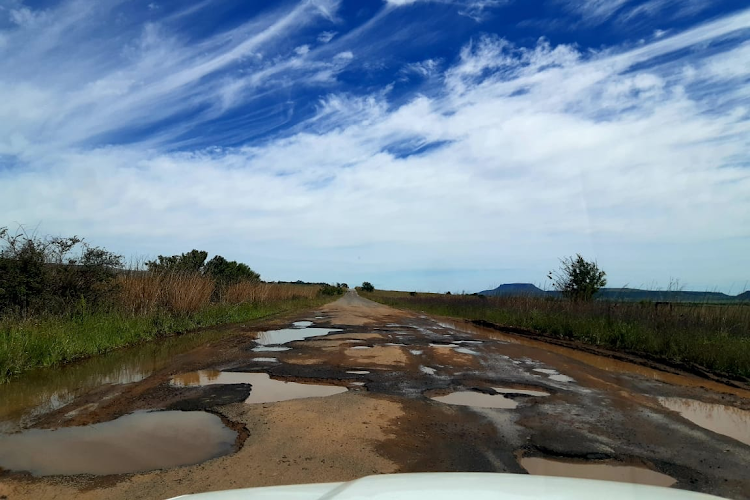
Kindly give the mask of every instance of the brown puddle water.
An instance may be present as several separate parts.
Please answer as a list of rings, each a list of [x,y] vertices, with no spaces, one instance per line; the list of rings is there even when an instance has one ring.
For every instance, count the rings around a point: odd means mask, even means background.
[[[0,384],[0,432],[15,432],[33,424],[36,418],[66,405],[90,390],[104,385],[127,384],[140,381],[172,362],[176,355],[189,351],[214,340],[226,337],[226,332],[208,330],[190,334],[186,334],[115,351],[60,367],[33,370],[5,384]]]
[[[523,457],[519,459],[520,465],[532,475],[567,477],[586,479],[591,479],[667,487],[672,485],[677,481],[668,475],[640,467],[595,463],[571,462],[534,457]]]
[[[459,391],[443,396],[430,397],[436,401],[449,404],[466,406],[484,408],[491,408],[514,409],[518,406],[518,403],[501,395],[491,395],[473,391]]]
[[[267,403],[306,398],[324,397],[346,392],[348,388],[339,386],[308,384],[281,381],[273,379],[266,373],[254,373],[224,372],[213,370],[204,370],[175,376],[172,380],[172,384],[179,387],[190,387],[223,384],[252,384],[251,395],[245,400],[245,404]]]
[[[109,422],[86,426],[62,428],[55,430],[32,429],[21,433],[0,436],[0,467],[11,470],[31,472],[34,476],[84,474],[103,475],[129,473],[196,464],[231,452],[236,438],[236,432],[226,427],[218,416],[203,412],[164,411],[130,414]]]
[[[497,392],[503,394],[519,394],[531,396],[541,397],[545,397],[550,395],[550,393],[542,391],[522,389],[507,388],[499,387],[492,387]]]
[[[332,332],[342,331],[339,329],[317,328],[311,328],[306,326],[308,322],[298,322],[294,325],[302,325],[291,328],[277,330],[273,330],[259,333],[256,342],[262,346],[269,345],[280,345],[295,341],[303,340],[309,337],[320,336],[326,335]]]
[[[659,397],[659,402],[668,409],[679,412],[681,416],[702,427],[713,432],[730,437],[745,444],[750,445],[750,411],[743,410],[738,408],[716,404],[706,403],[689,399]]]

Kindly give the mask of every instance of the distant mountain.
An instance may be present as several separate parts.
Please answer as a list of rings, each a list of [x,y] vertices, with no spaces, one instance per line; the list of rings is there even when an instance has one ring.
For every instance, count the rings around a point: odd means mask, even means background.
[[[503,284],[492,290],[487,290],[480,292],[481,295],[490,296],[544,296],[548,293],[532,284],[526,283],[512,283],[510,284]]]
[[[681,291],[669,291],[647,290],[627,288],[602,288],[596,295],[596,299],[626,301],[677,302],[725,302],[750,301],[750,290],[736,296],[731,296],[723,293],[715,292]],[[558,296],[560,292],[552,291],[545,291],[530,283],[513,283],[511,284],[503,284],[492,290],[486,290],[478,293],[487,296]]]

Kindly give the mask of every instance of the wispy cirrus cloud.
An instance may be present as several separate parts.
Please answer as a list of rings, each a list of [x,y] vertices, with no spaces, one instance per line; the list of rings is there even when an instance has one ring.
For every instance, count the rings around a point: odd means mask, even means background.
[[[431,3],[449,5],[457,7],[457,14],[468,17],[478,22],[482,22],[491,10],[500,7],[509,3],[514,0],[384,0],[390,6],[398,7],[420,3]]]
[[[597,25],[613,19],[621,23],[632,23],[639,19],[652,19],[661,14],[668,12],[670,18],[694,15],[710,7],[712,2],[708,0],[569,0],[559,0],[569,11],[578,15],[585,24]]]
[[[0,62],[0,130],[0,208],[7,221],[42,222],[52,231],[85,234],[122,252],[178,252],[197,246],[251,262],[266,278],[326,280],[388,276],[410,269],[486,269],[487,283],[476,272],[464,287],[487,287],[497,280],[533,280],[555,265],[557,256],[579,252],[597,256],[615,284],[642,284],[677,276],[691,284],[717,284],[729,288],[746,259],[750,237],[750,172],[748,165],[750,54],[745,34],[750,25],[750,11],[740,12],[633,47],[591,51],[542,39],[524,46],[498,35],[478,34],[465,44],[454,59],[405,61],[390,78],[345,88],[336,77],[353,68],[362,53],[372,57],[391,48],[361,28],[321,41],[319,34],[336,29],[336,3],[300,2],[260,14],[239,25],[197,40],[170,23],[133,24],[112,37],[99,32],[116,13],[116,5],[88,12],[79,28],[100,43],[79,45],[78,36],[57,28],[82,15],[67,3],[36,27],[17,24],[2,31],[7,40]],[[392,97],[404,74],[429,75],[433,85]],[[293,119],[290,114],[298,104],[312,107],[309,116]],[[372,24],[389,23],[387,10],[374,14]],[[27,46],[22,41],[46,34],[52,39]],[[510,264],[523,275],[498,274]]]

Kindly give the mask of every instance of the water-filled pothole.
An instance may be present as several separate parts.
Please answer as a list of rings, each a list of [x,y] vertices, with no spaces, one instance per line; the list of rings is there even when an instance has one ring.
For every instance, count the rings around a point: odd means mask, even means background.
[[[534,368],[533,371],[541,373],[546,374],[550,380],[561,382],[573,382],[576,380],[571,377],[561,374],[556,370],[552,369],[548,369]]]
[[[520,389],[499,387],[492,387],[497,392],[503,394],[519,394],[531,396],[541,397],[545,397],[550,395],[550,393],[542,391],[524,389]]]
[[[567,477],[613,481],[667,487],[673,485],[677,480],[667,475],[641,467],[600,463],[580,462],[573,462],[535,457],[523,457],[519,459],[519,464],[532,475]]]
[[[365,375],[370,373],[370,371],[362,370],[348,370],[350,371],[346,371],[346,373],[351,374]]]
[[[457,391],[444,396],[435,396],[430,398],[436,401],[449,404],[485,408],[491,408],[514,409],[518,406],[518,403],[501,395],[494,395],[486,394],[474,391]]]
[[[741,442],[750,445],[750,411],[742,410],[738,408],[716,404],[711,404],[689,399],[660,397],[658,402],[671,410],[679,412],[681,416],[702,427],[716,433],[724,435]]]
[[[346,387],[330,385],[323,385],[288,382],[273,379],[266,373],[221,372],[214,370],[203,370],[175,376],[172,380],[172,384],[181,387],[190,387],[223,384],[252,384],[252,389],[250,395],[244,402],[248,404],[277,402],[297,399],[330,396],[348,391]]]
[[[62,428],[54,430],[31,429],[20,433],[0,436],[0,467],[11,470],[31,472],[34,476],[86,474],[100,475],[130,473],[195,464],[232,452],[237,433],[224,425],[218,416],[203,412],[164,411],[136,413],[124,416],[112,421],[86,426]]]
[[[290,347],[276,346],[259,346],[254,348],[253,347],[252,351],[257,352],[281,352],[286,351],[292,349]]]
[[[442,343],[429,343],[430,347],[447,348],[455,348],[460,346],[458,344],[450,343],[440,344]]]
[[[312,322],[298,322],[294,325],[301,325],[291,328],[261,332],[256,340],[259,345],[277,345],[289,343],[289,342],[303,340],[310,337],[326,335],[332,332],[342,331],[340,329],[318,328],[310,328],[303,325],[312,324]]]

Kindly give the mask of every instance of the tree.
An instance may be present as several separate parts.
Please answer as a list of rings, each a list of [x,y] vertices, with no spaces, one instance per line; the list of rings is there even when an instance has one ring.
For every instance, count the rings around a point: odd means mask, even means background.
[[[548,277],[553,283],[553,287],[560,292],[564,297],[574,300],[591,300],[598,290],[606,285],[607,281],[605,277],[606,273],[600,269],[595,261],[593,262],[586,261],[579,253],[574,257],[567,257],[561,260],[561,265],[559,270],[549,272]]]
[[[205,264],[205,272],[220,284],[230,284],[242,281],[260,281],[260,275],[252,270],[250,267],[243,263],[238,263],[235,261],[228,261],[223,257],[217,255]]]
[[[156,260],[146,262],[145,264],[149,271],[156,272],[174,272],[197,273],[202,271],[205,262],[208,255],[207,251],[194,250],[180,255],[166,256],[159,255]]]
[[[362,283],[361,289],[366,292],[373,292],[375,289],[373,285],[369,282],[366,281]]]

